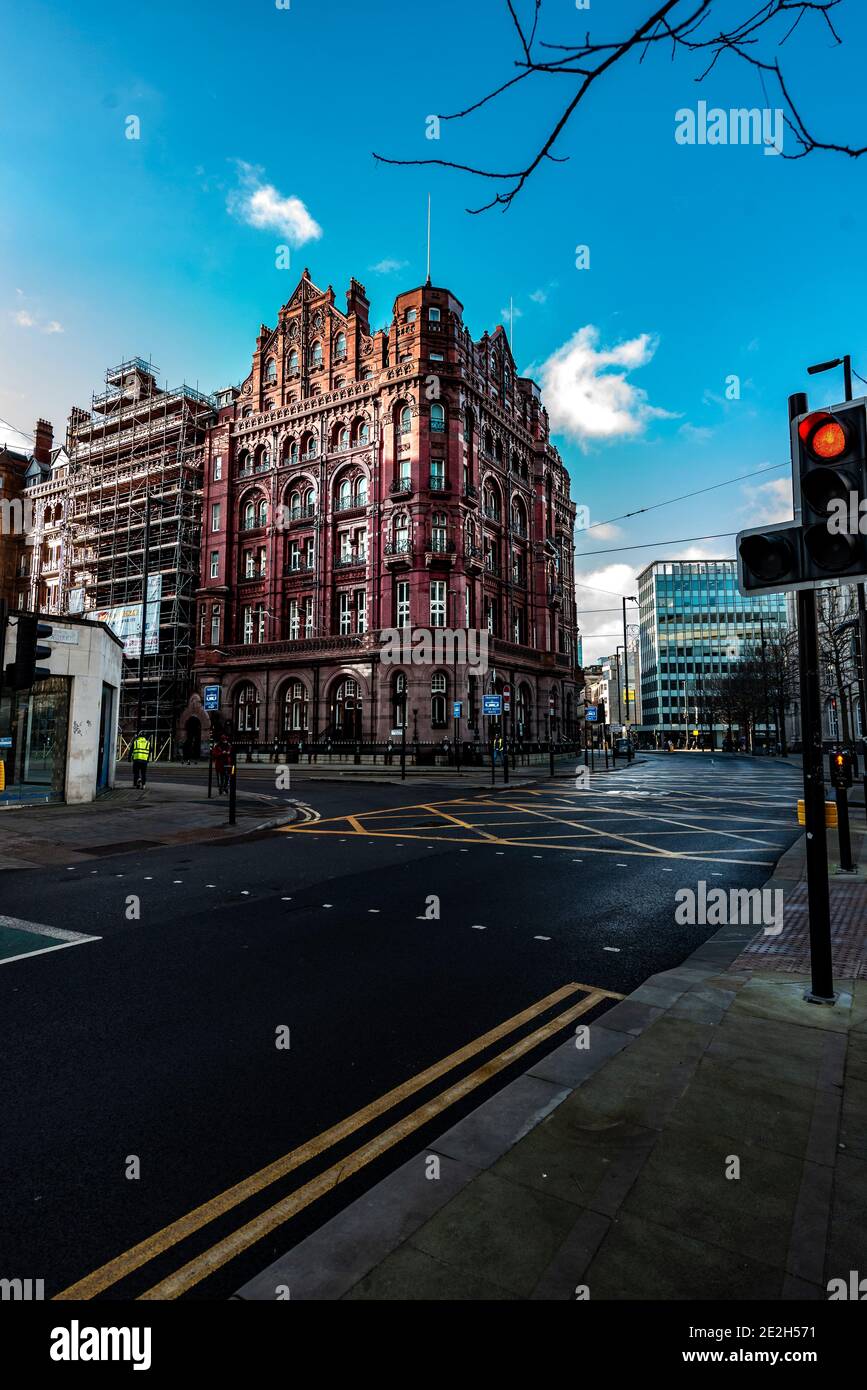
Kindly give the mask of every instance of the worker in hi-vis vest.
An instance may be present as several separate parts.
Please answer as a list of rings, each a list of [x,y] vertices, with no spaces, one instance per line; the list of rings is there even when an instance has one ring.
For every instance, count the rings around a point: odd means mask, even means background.
[[[144,788],[146,784],[147,768],[150,757],[151,747],[149,740],[143,732],[139,731],[132,744],[131,755],[133,766],[133,784],[135,788]]]

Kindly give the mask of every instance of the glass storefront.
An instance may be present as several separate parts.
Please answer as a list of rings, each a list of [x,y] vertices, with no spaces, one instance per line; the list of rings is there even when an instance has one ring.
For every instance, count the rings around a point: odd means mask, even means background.
[[[43,681],[32,691],[14,693],[4,690],[0,704],[0,756],[5,766],[5,791],[0,792],[0,801],[60,801],[64,799],[71,681],[68,677],[53,676]]]

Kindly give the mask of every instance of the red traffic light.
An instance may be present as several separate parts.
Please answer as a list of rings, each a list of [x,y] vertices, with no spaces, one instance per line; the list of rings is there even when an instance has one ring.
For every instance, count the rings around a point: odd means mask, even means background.
[[[811,413],[804,417],[798,425],[799,436],[811,454],[820,462],[833,462],[847,452],[849,445],[848,431],[838,418],[825,411]]]

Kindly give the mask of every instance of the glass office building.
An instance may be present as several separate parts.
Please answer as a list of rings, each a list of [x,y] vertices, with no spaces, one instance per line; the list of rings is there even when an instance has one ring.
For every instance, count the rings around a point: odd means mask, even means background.
[[[735,560],[653,561],[638,577],[640,628],[642,719],[640,733],[657,743],[668,737],[681,746],[700,740],[719,746],[725,731],[722,725],[711,725],[705,693],[714,680],[741,662],[751,649],[761,647],[763,628],[766,641],[788,630],[785,594],[740,595],[737,585],[737,569]]]

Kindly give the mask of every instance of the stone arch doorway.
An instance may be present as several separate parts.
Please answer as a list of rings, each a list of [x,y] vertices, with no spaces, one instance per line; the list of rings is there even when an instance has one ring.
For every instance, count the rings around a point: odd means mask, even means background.
[[[187,720],[185,726],[185,750],[187,759],[196,761],[201,757],[202,743],[202,727],[201,720],[195,716],[190,716]]]

